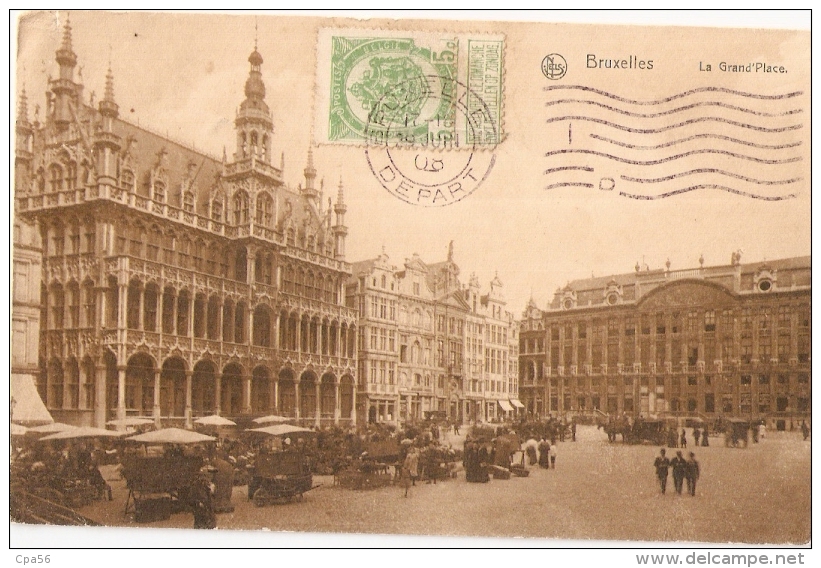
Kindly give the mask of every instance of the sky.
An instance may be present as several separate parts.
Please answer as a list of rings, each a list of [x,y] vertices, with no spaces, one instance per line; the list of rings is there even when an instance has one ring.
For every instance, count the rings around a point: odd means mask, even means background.
[[[347,261],[352,262],[375,257],[384,250],[398,268],[416,252],[428,263],[444,261],[451,240],[463,283],[475,272],[486,291],[495,274],[503,281],[508,310],[519,316],[531,296],[541,308],[550,302],[556,289],[575,279],[631,272],[637,262],[656,270],[669,259],[673,269],[694,268],[703,254],[706,265],[729,264],[731,252],[741,249],[743,263],[810,254],[809,184],[792,200],[765,203],[726,194],[698,193],[665,200],[634,202],[592,191],[545,191],[537,127],[544,77],[536,70],[545,50],[529,41],[537,29],[511,25],[501,26],[507,36],[505,125],[506,137],[491,175],[470,197],[447,207],[429,208],[406,204],[382,189],[370,171],[361,148],[320,145],[314,149],[318,178],[325,180],[325,196],[335,195],[340,178],[344,183],[348,208]],[[262,70],[274,123],[273,155],[285,154],[285,179],[291,186],[300,183],[312,137],[317,19],[286,20],[268,15],[185,14],[72,12],[73,45],[87,100],[91,91],[102,96],[109,61],[114,75],[114,91],[122,117],[216,156],[235,151],[234,114],[241,101],[257,24],[258,48],[264,59]],[[47,77],[59,73],[53,56],[61,41],[65,12],[30,13],[19,20],[15,93],[25,86],[31,118],[36,103],[43,109]],[[683,14],[675,19],[690,24],[745,26],[741,15],[718,13],[705,16]],[[460,22],[451,25],[494,31],[494,23]],[[786,20],[758,18],[755,26],[779,25]],[[520,16],[545,21],[553,20],[548,12]],[[642,85],[631,85],[639,94]]]

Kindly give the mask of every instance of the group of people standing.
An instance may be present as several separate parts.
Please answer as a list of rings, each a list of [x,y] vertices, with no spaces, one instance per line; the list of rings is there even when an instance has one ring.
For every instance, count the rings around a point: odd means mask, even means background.
[[[699,463],[695,458],[694,452],[689,452],[689,456],[685,459],[680,450],[676,452],[676,456],[672,459],[666,458],[666,450],[662,448],[659,454],[655,459],[654,464],[656,474],[660,487],[661,493],[665,495],[669,470],[672,469],[672,473],[676,494],[682,494],[684,482],[686,481],[688,494],[695,497],[696,485],[697,481],[700,476],[700,467]]]

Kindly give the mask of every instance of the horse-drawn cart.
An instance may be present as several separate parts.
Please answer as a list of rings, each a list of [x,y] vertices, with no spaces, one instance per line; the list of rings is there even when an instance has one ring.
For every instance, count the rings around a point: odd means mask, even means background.
[[[261,507],[283,501],[289,501],[293,499],[302,500],[304,494],[318,486],[313,486],[313,479],[308,461],[305,455],[300,452],[292,451],[285,451],[258,455],[253,466],[250,470],[251,478],[248,488],[248,495],[253,501],[256,506]]]

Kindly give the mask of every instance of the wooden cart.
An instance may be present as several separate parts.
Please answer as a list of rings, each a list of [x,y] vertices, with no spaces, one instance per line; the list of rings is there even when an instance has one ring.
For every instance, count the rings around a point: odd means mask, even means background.
[[[126,480],[129,491],[125,507],[125,514],[134,513],[136,522],[149,522],[166,518],[173,512],[187,508],[187,494],[204,463],[200,456],[178,456],[129,456],[124,458],[122,474]]]
[[[313,485],[313,480],[308,459],[303,453],[292,451],[258,455],[253,466],[249,470],[251,480],[248,486],[248,495],[253,501],[256,506],[260,507],[294,499],[301,501],[305,493],[317,487]]]

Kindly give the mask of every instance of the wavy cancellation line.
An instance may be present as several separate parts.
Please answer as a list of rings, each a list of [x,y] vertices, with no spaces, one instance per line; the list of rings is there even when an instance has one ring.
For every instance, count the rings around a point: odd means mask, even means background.
[[[575,182],[559,182],[561,183],[556,183],[546,186],[544,190],[548,190],[555,189],[561,187],[583,187],[592,189],[595,186],[591,183]]]
[[[605,120],[587,116],[564,116],[547,119],[546,123],[558,122],[572,120],[591,122],[611,127],[616,129],[633,133],[642,134],[659,133],[697,123],[704,122],[719,122],[742,128],[769,133],[777,133],[799,129],[803,127],[802,123],[783,127],[768,128],[726,119],[722,117],[700,117],[686,120],[676,124],[669,125],[654,129],[638,129],[618,124]]]
[[[761,180],[752,178],[715,168],[699,168],[662,177],[656,178],[639,178],[621,175],[622,180],[640,183],[659,183],[693,175],[709,173],[710,174],[716,174],[734,178],[743,181],[759,185],[775,186],[776,185],[786,185],[796,183],[804,179],[800,177],[790,179],[770,181],[771,180]]]
[[[702,92],[713,92],[734,95],[761,100],[778,100],[789,99],[803,94],[802,90],[778,95],[765,95],[734,90],[722,87],[703,87],[689,90],[661,99],[641,101],[618,96],[612,93],[594,88],[578,85],[556,85],[544,87],[544,91],[563,90],[579,90],[598,94],[621,102],[638,105],[652,105],[663,104],[669,102]]]
[[[694,150],[661,159],[644,161],[638,160],[631,160],[610,154],[605,153],[592,150],[576,149],[568,149],[564,150],[557,150],[546,153],[544,157],[567,154],[582,154],[593,155],[610,159],[620,162],[635,165],[656,165],[669,162],[693,155],[704,154],[714,154],[723,155],[765,164],[783,164],[801,161],[802,157],[796,157],[779,160],[768,160],[717,149],[706,149]]]
[[[559,172],[570,171],[580,171],[593,172],[595,168],[583,166],[564,166],[562,167],[558,167],[546,170],[543,172],[545,176],[546,175]]]
[[[701,189],[717,189],[741,196],[768,201],[778,201],[795,198],[796,194],[790,194],[783,196],[766,196],[742,191],[731,187],[715,184],[700,184],[656,195],[646,195],[636,194],[620,191],[619,195],[625,197],[638,200],[654,200],[673,196]]]
[[[622,147],[641,150],[656,150],[699,139],[715,139],[752,147],[761,149],[774,150],[786,149],[799,146],[803,143],[800,141],[790,143],[777,145],[763,144],[722,135],[710,133],[699,134],[656,145],[636,145],[611,139],[591,132],[590,137],[599,140]]]
[[[654,118],[666,116],[700,107],[717,107],[741,112],[761,117],[783,117],[802,113],[803,109],[793,109],[779,113],[771,113],[758,111],[744,107],[729,104],[717,101],[707,101],[699,102],[656,113],[641,113],[633,112],[618,108],[595,101],[580,99],[560,99],[555,101],[549,101],[544,105],[547,107],[563,104],[582,104],[586,105],[597,106],[606,110],[627,116],[641,118]]]

